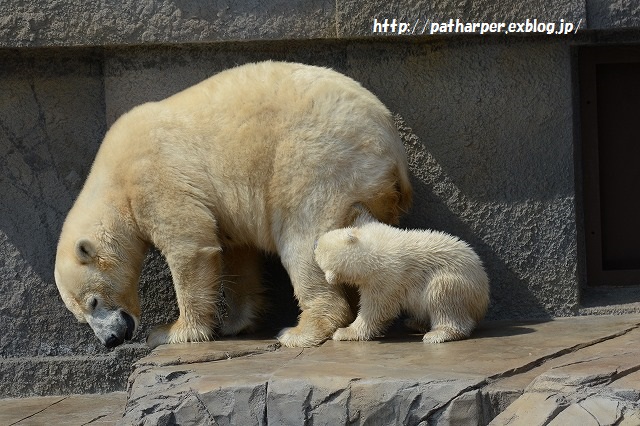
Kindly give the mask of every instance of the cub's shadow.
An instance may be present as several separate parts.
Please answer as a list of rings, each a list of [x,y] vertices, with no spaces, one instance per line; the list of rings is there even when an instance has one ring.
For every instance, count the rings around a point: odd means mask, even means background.
[[[481,322],[473,332],[469,339],[472,340],[515,336],[529,334],[536,332],[534,325],[549,322],[546,320],[537,320],[533,321],[491,321]],[[417,331],[407,327],[404,323],[404,318],[398,318],[387,330],[383,336],[372,339],[382,344],[404,343],[415,342],[422,342],[423,333]]]

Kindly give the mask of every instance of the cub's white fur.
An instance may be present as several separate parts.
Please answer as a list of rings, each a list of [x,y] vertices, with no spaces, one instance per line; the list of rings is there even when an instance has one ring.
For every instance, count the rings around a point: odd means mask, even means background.
[[[315,257],[329,284],[350,283],[357,286],[361,296],[359,313],[354,322],[347,327],[338,329],[333,336],[333,340],[368,340],[384,331],[386,325],[404,311],[409,315],[408,325],[422,331],[431,330],[424,335],[423,342],[436,343],[467,338],[486,312],[489,301],[489,289],[488,278],[477,255],[467,243],[446,233],[427,230],[402,230],[378,222],[370,218],[370,222],[351,227],[330,231],[319,238],[315,250]]]

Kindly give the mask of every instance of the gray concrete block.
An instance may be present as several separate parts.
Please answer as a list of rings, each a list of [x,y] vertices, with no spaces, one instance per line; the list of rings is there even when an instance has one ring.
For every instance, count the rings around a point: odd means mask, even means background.
[[[13,380],[2,383],[0,395],[13,396],[123,390],[134,358],[141,353],[135,344],[127,350],[110,353],[98,343],[88,327],[78,323],[62,303],[53,278],[54,261],[58,236],[64,219],[83,183],[106,128],[101,54],[86,50],[71,52],[52,51],[42,52],[0,51],[0,155],[0,330],[0,351],[5,362],[2,367]],[[147,315],[137,342],[144,338],[149,324],[167,321],[157,319],[157,314],[166,319],[177,312],[172,288],[155,288],[153,296],[146,296],[155,283],[167,282],[168,270],[158,254],[150,254],[140,286]],[[109,355],[119,357],[108,365],[120,364],[114,371],[101,361],[94,361],[105,370],[92,366],[94,359]],[[94,376],[107,375],[117,378],[99,383],[88,381],[89,370]],[[75,365],[79,376],[69,380]],[[22,366],[13,362],[22,359]]]
[[[204,1],[130,0],[113,2],[53,1],[44,2],[19,0],[11,0],[3,4],[3,13],[0,19],[0,47],[75,46],[96,46],[223,41],[296,39],[325,38],[335,35],[334,10],[336,3],[324,0],[299,0],[283,2],[231,1],[208,2]]]
[[[51,54],[43,56],[14,52],[0,52],[2,65],[0,72],[0,284],[0,328],[9,332],[0,333],[0,344],[3,356],[53,356],[100,352],[86,330],[69,326],[73,317],[61,306],[53,280],[54,252],[62,222],[84,180],[105,129],[100,59],[92,54]]]
[[[0,394],[4,397],[22,397],[38,395],[49,395],[95,393],[103,393],[115,391],[122,391],[126,390],[126,379],[133,371],[135,361],[148,353],[148,349],[141,345],[127,345],[107,354],[95,355],[17,357],[0,358],[0,376],[11,379],[0,381]]]
[[[353,0],[332,2],[325,0],[300,0],[284,2],[228,1],[211,3],[202,1],[190,2],[171,2],[164,0],[156,0],[91,3],[77,1],[58,1],[40,2],[21,0],[9,0],[3,5],[5,13],[0,17],[0,47],[88,46],[139,45],[235,41],[337,39],[398,34],[398,30],[374,34],[373,29],[374,19],[408,25],[404,33],[415,36],[424,33],[427,23],[456,21],[469,22],[505,23],[533,21],[560,24],[561,20],[581,25],[581,29],[636,28],[640,25],[637,5],[631,0],[611,2],[592,0],[585,3],[574,0],[539,0],[527,2],[493,1],[460,2],[448,1],[429,3],[411,0],[366,2]]]

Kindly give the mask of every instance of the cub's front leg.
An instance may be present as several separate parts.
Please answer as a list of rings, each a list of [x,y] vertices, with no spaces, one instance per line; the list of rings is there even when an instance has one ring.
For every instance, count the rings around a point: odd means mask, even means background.
[[[397,295],[392,291],[385,291],[381,289],[384,287],[375,283],[359,284],[360,295],[360,308],[357,317],[348,327],[338,329],[333,335],[333,340],[369,340],[381,334],[392,320],[399,315],[401,308],[401,304]]]

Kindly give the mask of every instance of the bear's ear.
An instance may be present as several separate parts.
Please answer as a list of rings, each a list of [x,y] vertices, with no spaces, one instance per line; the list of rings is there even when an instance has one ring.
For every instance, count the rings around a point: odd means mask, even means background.
[[[346,239],[348,243],[354,243],[358,241],[358,232],[357,228],[352,228],[354,229],[349,230],[347,234],[347,238]]]
[[[94,261],[97,253],[96,248],[93,242],[86,238],[81,238],[76,242],[75,251],[76,256],[79,261],[84,264],[90,263]]]

